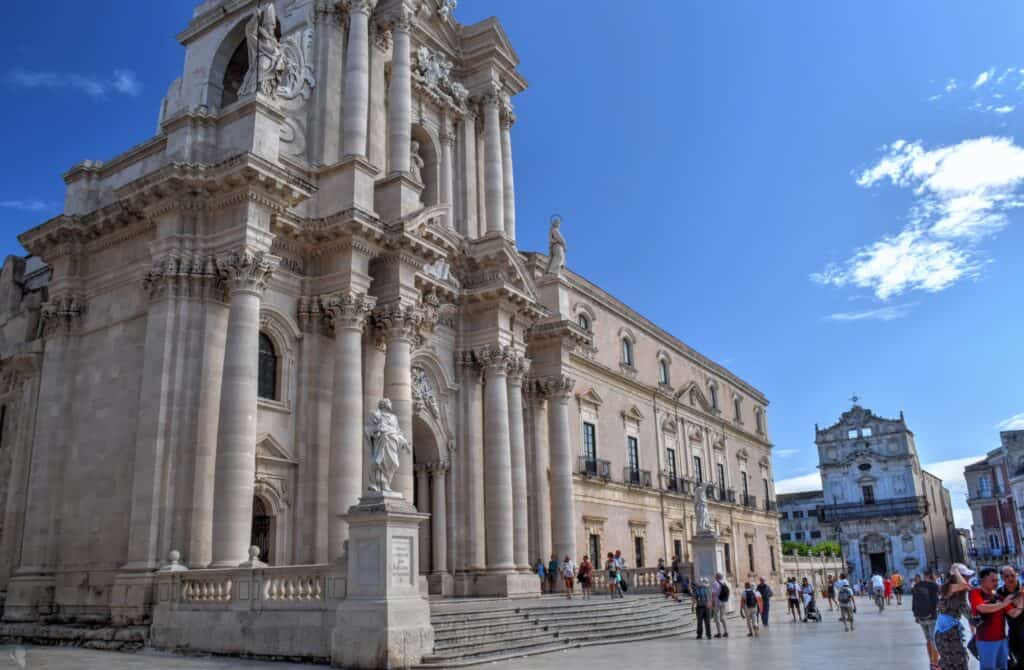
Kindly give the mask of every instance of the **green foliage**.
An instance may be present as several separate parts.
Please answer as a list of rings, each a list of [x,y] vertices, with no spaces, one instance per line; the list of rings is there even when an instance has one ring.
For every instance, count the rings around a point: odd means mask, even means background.
[[[841,557],[841,549],[838,542],[829,540],[818,543],[814,548],[813,547],[815,555],[831,557]]]
[[[840,545],[834,541],[823,541],[815,545],[811,545],[806,543],[791,541],[783,541],[782,546],[783,555],[798,556],[814,556],[837,557],[841,555]]]

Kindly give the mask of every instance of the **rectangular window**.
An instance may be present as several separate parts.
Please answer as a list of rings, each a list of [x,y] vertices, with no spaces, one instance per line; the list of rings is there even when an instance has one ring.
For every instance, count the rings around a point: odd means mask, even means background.
[[[775,548],[773,544],[769,544],[770,557],[771,569],[773,573],[777,571],[776,564],[776,560],[774,548]]]
[[[588,462],[596,461],[596,428],[594,424],[587,422],[583,422],[583,455]]]
[[[787,511],[783,511],[781,514],[781,518],[784,519],[789,519],[790,515],[791,514]]]
[[[643,538],[639,536],[634,536],[634,543],[636,566],[638,568],[644,567],[644,545]]]
[[[803,518],[805,513],[801,510],[797,510],[792,513],[793,518]]]
[[[675,449],[669,448],[667,450],[667,473],[669,478],[674,482],[677,477],[677,470]]]
[[[791,539],[791,534],[789,533],[783,533],[782,532],[781,537],[783,541],[790,541]]]
[[[732,573],[731,560],[731,547],[729,543],[724,543],[724,562],[727,575]]]
[[[818,510],[816,509],[812,509],[807,511],[807,516],[810,517],[814,518],[818,518]]]
[[[698,484],[702,484],[704,480],[703,475],[702,462],[700,456],[693,456],[694,466],[694,475],[696,480]]]
[[[755,573],[754,548],[754,544],[749,543],[747,549],[748,547],[748,552],[749,570],[751,573]]]
[[[682,545],[682,541],[677,539],[673,541],[674,552],[674,556],[681,561],[683,560]]]
[[[748,481],[747,473],[743,470],[741,473],[742,490],[745,498],[749,496]]]
[[[627,455],[629,468],[634,471],[639,470],[638,453],[638,441],[636,437],[630,436],[627,439]]]
[[[810,534],[811,539],[820,539],[822,535],[820,531],[811,531]]]
[[[725,471],[723,463],[717,463],[716,466],[718,479],[718,483],[723,489],[726,485],[725,478]]]
[[[589,545],[590,557],[594,565],[603,565],[603,561],[601,559],[601,550],[600,535],[594,534],[589,534]]]
[[[873,490],[873,486],[867,485],[862,487],[863,496],[863,500],[864,504],[875,504],[875,499]]]
[[[798,532],[794,533],[794,539],[800,541],[798,540],[803,540],[804,536],[803,532]]]
[[[853,439],[857,437],[858,436],[858,432],[856,429],[852,429],[848,431],[848,439]]]
[[[770,489],[769,482],[767,478],[763,478],[764,499],[766,504],[770,501]]]

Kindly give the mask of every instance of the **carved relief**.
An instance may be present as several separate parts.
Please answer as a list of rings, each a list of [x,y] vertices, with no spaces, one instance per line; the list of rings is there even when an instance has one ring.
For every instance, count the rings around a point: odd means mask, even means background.
[[[273,272],[279,261],[277,257],[261,251],[253,251],[249,249],[243,249],[230,252],[219,257],[216,262],[218,272],[228,285],[231,291],[242,290],[262,292],[266,289]]]
[[[412,397],[414,404],[414,410],[418,412],[423,410],[427,411],[437,419],[440,415],[440,411],[433,385],[428,374],[424,368],[420,366],[413,366],[411,370],[412,392]]]
[[[453,64],[437,52],[425,46],[421,46],[417,49],[412,69],[413,80],[432,97],[462,111],[466,109],[468,98],[468,90],[459,82],[453,79],[451,75]]]
[[[41,332],[43,339],[59,335],[70,335],[76,333],[81,323],[81,318],[85,311],[85,302],[79,297],[71,295],[53,299],[41,306]]]

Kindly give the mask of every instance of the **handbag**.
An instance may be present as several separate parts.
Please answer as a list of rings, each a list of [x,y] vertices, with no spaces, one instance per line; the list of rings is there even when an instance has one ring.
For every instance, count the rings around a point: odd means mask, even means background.
[[[628,592],[628,588],[629,588],[627,583],[626,580],[620,578],[620,587],[623,593]]]

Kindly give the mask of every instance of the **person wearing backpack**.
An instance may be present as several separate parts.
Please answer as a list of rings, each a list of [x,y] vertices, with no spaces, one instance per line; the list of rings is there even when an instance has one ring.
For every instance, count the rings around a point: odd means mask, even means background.
[[[762,605],[762,623],[766,629],[769,625],[769,621],[770,601],[773,593],[770,587],[766,582],[764,577],[760,577],[758,586],[756,588],[761,597]]]
[[[741,617],[746,620],[748,631],[748,637],[759,637],[759,626],[762,613],[762,598],[760,593],[754,588],[750,582],[746,582],[740,596],[741,608]]]
[[[716,628],[716,633],[715,638],[728,638],[728,630],[725,616],[728,603],[730,596],[730,589],[723,577],[722,573],[716,573],[714,582],[711,587],[712,593],[711,612],[711,616]]]
[[[836,599],[840,613],[840,621],[844,626],[844,631],[854,631],[854,615],[856,611],[856,603],[853,590],[845,579],[841,579],[837,583]]]
[[[798,621],[801,617],[800,598],[799,589],[795,577],[791,577],[787,580],[786,589],[788,611],[791,615],[793,621]]]
[[[708,586],[708,578],[702,577],[698,583],[693,587],[693,610],[696,616],[697,628],[697,639],[699,640],[705,637],[709,640],[711,639],[710,616],[710,608],[712,595]]]
[[[923,578],[915,583],[911,590],[912,604],[912,610],[915,620],[921,628],[925,637],[927,650],[932,668],[936,667],[938,660],[938,653],[933,641],[938,610],[939,596],[939,588],[935,581],[935,574],[929,568],[925,573]]]

